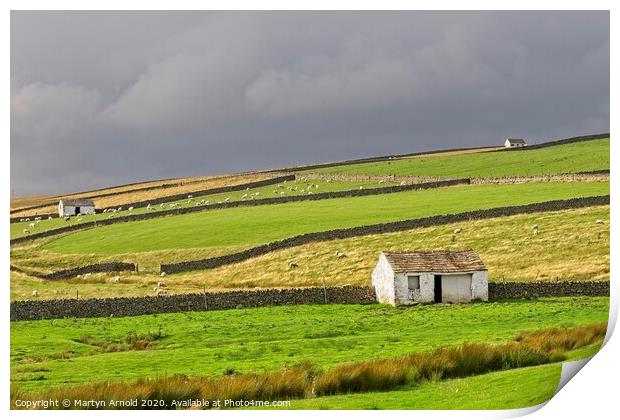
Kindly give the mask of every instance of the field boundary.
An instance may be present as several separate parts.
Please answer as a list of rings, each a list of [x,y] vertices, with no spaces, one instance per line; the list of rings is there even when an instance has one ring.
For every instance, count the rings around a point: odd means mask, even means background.
[[[463,178],[418,184],[404,185],[356,190],[350,190],[319,193],[311,195],[267,198],[251,200],[227,202],[173,209],[133,215],[129,215],[71,225],[11,239],[11,245],[70,232],[118,223],[145,220],[173,215],[179,215],[197,212],[231,208],[265,205],[281,204],[293,202],[321,200],[327,199],[353,197],[393,193],[415,190],[429,189],[460,185],[467,185],[471,182],[469,178]],[[295,174],[289,176],[294,178]]]
[[[129,207],[140,208],[147,207],[148,204],[155,205],[172,201],[186,199],[188,195],[206,195],[237,191],[243,190],[247,188],[254,188],[277,184],[284,181],[294,180],[296,175],[284,175],[263,180],[229,186],[219,187],[183,193],[160,197],[150,200],[143,200],[135,202],[126,203],[117,205],[120,207]],[[49,217],[58,218],[58,214],[54,213],[38,214],[28,216],[23,216],[13,217],[10,219],[11,223],[17,222],[21,219],[39,217],[45,218]],[[104,209],[97,209],[95,213],[102,213]],[[108,207],[118,207],[116,205]]]
[[[610,195],[562,200],[556,200],[530,204],[495,208],[444,215],[438,215],[415,219],[345,228],[302,234],[250,248],[246,250],[221,256],[169,264],[160,264],[160,272],[173,273],[211,269],[239,262],[276,251],[315,242],[320,242],[324,241],[400,231],[447,224],[464,221],[516,215],[517,214],[546,212],[599,205],[606,205],[610,203]]]
[[[158,296],[45,300],[11,301],[10,306],[10,321],[40,320],[44,319],[134,316],[161,313],[220,310],[273,306],[314,304],[369,304],[376,303],[374,288],[370,286],[358,286],[347,285],[343,286],[230,291]],[[609,281],[586,282],[526,283],[489,283],[489,300],[566,296],[609,296]]]
[[[595,140],[610,137],[610,133],[600,133],[598,134],[579,136],[556,140],[554,140],[536,144],[528,145],[524,147],[517,147],[500,149],[486,152],[486,153],[507,152],[524,151],[550,147],[567,144]]]

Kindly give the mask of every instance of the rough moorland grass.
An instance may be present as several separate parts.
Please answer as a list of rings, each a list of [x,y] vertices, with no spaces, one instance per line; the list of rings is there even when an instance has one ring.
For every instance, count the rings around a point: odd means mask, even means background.
[[[61,195],[57,198],[93,197],[96,207],[101,208],[121,205],[127,203],[152,199],[160,197],[213,188],[235,185],[271,178],[275,175],[267,174],[250,173],[250,174],[231,175],[196,178],[196,182],[175,186],[165,186],[165,184],[179,181],[158,181],[131,186],[112,188],[93,193]],[[16,211],[11,217],[26,216],[36,214],[44,214],[57,212],[57,203],[48,206],[39,208],[35,210],[30,210]],[[139,190],[145,186],[156,186],[161,184],[161,188],[145,190]],[[119,192],[119,194],[108,196],[96,197],[97,194],[105,194],[111,192]],[[54,199],[48,201],[54,201]]]
[[[559,383],[561,372],[561,363],[499,371],[477,376],[440,381],[430,381],[412,385],[406,385],[387,392],[371,392],[359,394],[337,395],[291,401],[289,409],[391,409],[446,410],[450,409],[475,410],[515,409],[538,405],[552,398]],[[600,349],[600,342],[564,353],[568,360],[577,360],[594,355]]]
[[[73,233],[50,241],[45,245],[45,249],[66,253],[107,255],[160,250],[198,248],[217,248],[233,246],[247,247],[305,233],[435,215],[560,199],[609,194],[609,183],[605,182],[590,183],[540,183],[509,185],[477,185],[398,193],[382,195],[263,206],[234,208],[112,225]]]
[[[322,180],[302,181],[301,179],[297,181],[291,181],[273,185],[225,193],[200,195],[194,194],[191,200],[187,199],[170,201],[161,205],[152,206],[151,209],[139,208],[129,212],[126,205],[121,211],[116,212],[114,217],[147,213],[152,213],[164,210],[170,210],[173,204],[180,208],[194,207],[198,205],[205,205],[219,203],[226,201],[233,202],[247,200],[254,194],[255,199],[305,195],[336,191],[355,190],[361,188],[375,188],[398,184],[392,183],[337,181],[329,182]],[[24,236],[24,228],[31,233],[37,233],[65,226],[110,218],[110,214],[98,214],[72,218],[68,221],[56,218],[43,220],[34,227],[30,227],[32,220],[25,222],[17,222],[10,225],[12,238]],[[117,208],[119,203],[126,203],[131,201],[121,196],[112,196],[109,200],[116,200],[113,207]],[[155,190],[151,193],[160,196],[177,194],[180,192],[167,192],[163,190]],[[242,183],[260,180],[258,179],[246,179]],[[193,189],[206,189],[200,184],[191,185],[199,185]],[[102,207],[97,200],[96,204],[98,208]],[[224,185],[235,185],[234,181]],[[32,215],[35,211],[30,211],[27,215]]]
[[[415,307],[397,308],[381,305],[316,305],[154,315],[120,318],[101,318],[11,322],[11,381],[22,390],[39,390],[57,386],[107,380],[135,380],[139,378],[153,378],[178,374],[193,376],[219,376],[225,371],[252,373],[274,370],[308,361],[323,369],[329,369],[346,362],[399,357],[412,353],[429,351],[439,346],[461,345],[468,342],[500,343],[510,341],[520,332],[555,326],[574,326],[607,321],[609,298],[577,297],[445,306],[428,305]],[[162,330],[162,338],[157,340],[157,349],[111,353],[101,352],[99,347],[76,342],[83,336],[107,342],[124,340],[130,330],[139,333]]]
[[[315,367],[308,363],[289,369],[261,374],[237,375],[233,373],[220,378],[190,377],[178,377],[150,380],[140,380],[134,383],[103,383],[87,384],[30,395],[12,391],[13,401],[17,398],[34,400],[57,399],[107,401],[120,398],[131,399],[152,399],[163,400],[166,408],[171,407],[175,400],[199,399],[213,401],[279,400],[327,395],[358,393],[373,391],[387,391],[403,385],[413,385],[435,380],[458,378],[484,374],[489,372],[541,365],[565,359],[564,352],[602,341],[606,331],[606,322],[579,327],[547,329],[521,334],[517,337],[518,341],[501,344],[476,343],[437,348],[430,352],[410,354],[404,357],[343,364],[325,372],[317,372]]]
[[[308,170],[309,173],[335,173],[376,175],[381,174],[389,174],[413,176],[476,177],[522,176],[547,174],[570,173],[610,168],[610,140],[607,138],[538,149],[509,152],[478,153],[443,156],[424,156],[391,160],[379,162],[337,166],[312,170]]]
[[[494,372],[477,376],[440,381],[431,381],[413,385],[406,385],[390,391],[327,396],[315,398],[292,400],[290,406],[281,408],[297,410],[385,410],[393,409],[408,410],[491,410],[524,408],[540,404],[552,398],[557,388],[561,373],[561,363]],[[273,410],[280,407],[268,407]]]

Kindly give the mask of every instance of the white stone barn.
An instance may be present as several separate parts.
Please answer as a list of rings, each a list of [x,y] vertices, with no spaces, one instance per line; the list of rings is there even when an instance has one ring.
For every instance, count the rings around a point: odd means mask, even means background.
[[[506,148],[510,148],[521,147],[527,146],[527,143],[522,139],[513,138],[509,138],[505,140],[504,145]]]
[[[93,201],[89,199],[63,199],[59,201],[58,209],[60,217],[73,216],[80,214],[95,214],[95,205]]]
[[[488,301],[488,271],[476,252],[470,249],[462,251],[441,250],[394,253],[385,251],[380,254],[378,262],[372,274],[372,284],[375,288],[377,301],[393,305],[407,305],[415,303],[433,302],[438,303],[465,303],[476,299]]]

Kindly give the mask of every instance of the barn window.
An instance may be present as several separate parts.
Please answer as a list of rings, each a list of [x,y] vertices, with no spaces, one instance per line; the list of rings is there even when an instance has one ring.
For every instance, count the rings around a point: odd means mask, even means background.
[[[420,281],[419,276],[407,276],[408,284],[408,289],[411,290],[419,290],[420,288]]]

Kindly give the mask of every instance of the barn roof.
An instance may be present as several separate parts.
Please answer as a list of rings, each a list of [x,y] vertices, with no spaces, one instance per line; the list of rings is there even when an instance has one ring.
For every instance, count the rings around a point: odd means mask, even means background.
[[[517,144],[526,144],[525,140],[524,139],[514,138],[509,138],[507,139],[510,143]]]
[[[95,204],[94,204],[93,200],[87,199],[61,199],[60,202],[61,202],[66,206],[73,206],[77,207],[88,206],[93,206],[93,208]]]
[[[487,269],[476,252],[470,249],[461,251],[439,250],[427,250],[408,252],[400,252],[396,253],[383,251],[383,253],[386,257],[393,270],[398,273],[409,272],[435,272],[444,273],[459,272],[486,271]]]

